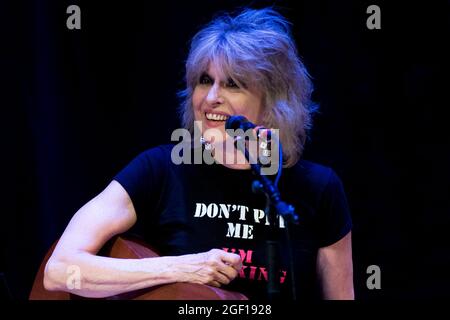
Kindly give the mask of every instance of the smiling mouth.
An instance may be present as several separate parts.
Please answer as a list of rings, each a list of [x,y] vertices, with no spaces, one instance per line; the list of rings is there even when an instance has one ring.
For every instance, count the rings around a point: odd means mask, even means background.
[[[213,113],[205,113],[205,115],[206,119],[211,121],[222,122],[226,121],[226,120],[230,117],[225,115]]]

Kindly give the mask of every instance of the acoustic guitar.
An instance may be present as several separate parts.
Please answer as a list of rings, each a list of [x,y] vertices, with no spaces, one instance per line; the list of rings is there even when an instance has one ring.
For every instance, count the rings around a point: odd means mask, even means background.
[[[206,285],[187,283],[172,283],[120,294],[102,299],[122,300],[120,299],[146,300],[248,300],[243,294],[214,287]],[[125,236],[117,236],[108,242],[102,249],[99,254],[105,256],[116,258],[131,259],[157,257],[158,255],[150,246],[138,240],[124,237]],[[41,264],[34,281],[32,289],[29,296],[29,300],[64,300],[87,299],[76,295],[61,291],[49,291],[44,288],[43,282],[45,266],[53,251],[56,245],[56,242],[47,253]]]

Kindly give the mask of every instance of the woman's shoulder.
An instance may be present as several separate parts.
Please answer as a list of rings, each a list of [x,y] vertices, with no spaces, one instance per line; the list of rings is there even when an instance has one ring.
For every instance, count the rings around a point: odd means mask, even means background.
[[[162,144],[160,145],[153,146],[139,152],[135,157],[129,164],[130,167],[138,168],[147,170],[151,169],[162,170],[167,167],[171,160],[171,151],[174,145],[168,144]]]

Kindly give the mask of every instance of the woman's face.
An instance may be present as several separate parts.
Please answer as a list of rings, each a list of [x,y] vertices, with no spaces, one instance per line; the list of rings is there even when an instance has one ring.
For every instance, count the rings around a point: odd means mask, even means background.
[[[262,120],[262,93],[255,89],[240,87],[230,78],[224,78],[220,70],[210,63],[208,71],[202,74],[197,85],[194,90],[192,101],[196,121],[201,121],[203,134],[208,129],[218,129],[222,134],[222,138],[213,135],[216,142],[225,140],[225,123],[228,117],[235,115],[241,115],[245,117],[254,124],[261,124]]]

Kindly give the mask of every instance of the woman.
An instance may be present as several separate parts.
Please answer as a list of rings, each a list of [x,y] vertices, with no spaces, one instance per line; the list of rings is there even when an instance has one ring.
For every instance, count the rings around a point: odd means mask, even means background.
[[[284,201],[294,205],[302,222],[291,227],[291,241],[297,298],[315,298],[317,294],[326,299],[353,299],[351,240],[351,221],[341,182],[331,169],[300,159],[307,132],[311,125],[311,85],[307,72],[298,55],[287,21],[272,9],[253,10],[248,9],[233,17],[226,15],[216,18],[193,38],[186,66],[186,88],[182,93],[181,115],[184,127],[193,132],[195,122],[204,135],[203,140],[217,163],[210,165],[174,164],[171,144],[144,151],[116,176],[106,189],[79,210],[68,225],[47,265],[44,281],[47,290],[63,290],[87,297],[104,297],[138,289],[174,282],[200,283],[239,291],[251,298],[264,298],[267,285],[267,264],[264,245],[269,228],[264,210],[265,197],[250,190],[254,178],[247,164],[225,161],[226,152],[235,154],[235,149],[221,147],[226,143],[225,122],[230,116],[241,115],[262,127],[278,129],[283,149],[284,169],[278,185]],[[97,256],[97,252],[114,235],[128,231],[131,227],[164,256],[155,258],[123,260]],[[291,271],[287,251],[282,249],[280,261],[279,280],[283,297],[290,298]],[[81,288],[69,290],[66,286],[67,268],[76,264],[81,270]],[[278,226],[281,236],[285,230],[285,221],[279,217]],[[287,248],[281,237],[281,248]]]

